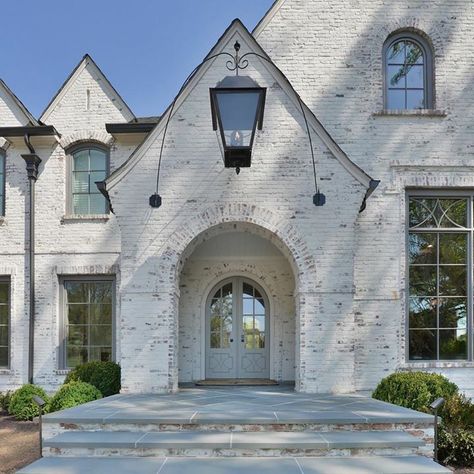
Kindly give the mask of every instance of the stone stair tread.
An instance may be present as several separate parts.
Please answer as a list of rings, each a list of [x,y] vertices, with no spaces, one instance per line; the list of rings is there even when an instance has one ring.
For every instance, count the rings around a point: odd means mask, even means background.
[[[242,432],[198,431],[140,432],[118,431],[66,431],[44,441],[44,447],[61,448],[166,448],[203,448],[222,449],[226,448],[241,449],[269,449],[273,448],[308,449],[378,448],[388,447],[393,448],[411,447],[416,448],[424,445],[423,441],[404,431],[343,431],[321,432]]]
[[[251,473],[271,471],[276,474],[329,474],[333,473],[344,474],[447,474],[451,471],[422,456],[375,456],[371,457],[338,457],[332,458],[306,457],[290,458],[286,457],[268,458],[248,458],[244,457],[220,458],[138,458],[122,457],[118,458],[64,457],[43,458],[18,471],[18,474],[82,474],[86,472],[99,472],[103,474],[133,474],[138,472],[142,474],[179,474],[190,472],[197,474],[239,474],[244,471]]]

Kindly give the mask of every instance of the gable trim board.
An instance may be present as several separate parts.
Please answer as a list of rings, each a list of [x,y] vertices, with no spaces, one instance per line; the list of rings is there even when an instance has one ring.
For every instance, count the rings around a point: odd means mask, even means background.
[[[62,85],[53,97],[42,113],[39,120],[42,121],[47,121],[51,114],[55,109],[58,104],[66,94],[86,67],[90,65],[95,71],[103,79],[103,83],[110,93],[117,98],[117,100],[121,107],[127,121],[135,119],[135,116],[129,107],[101,70],[89,54],[85,54],[81,60],[66,79]]]
[[[13,106],[17,108],[25,118],[26,122],[23,126],[27,125],[36,126],[40,124],[29,111],[26,107],[7,85],[4,81],[0,79],[0,86],[4,91],[7,97],[9,97],[11,101]],[[9,108],[12,110],[12,107]]]
[[[267,70],[270,75],[277,81],[287,95],[292,101],[297,110],[305,114],[311,129],[315,132],[327,148],[345,169],[362,185],[367,189],[367,198],[375,188],[378,182],[370,177],[365,171],[354,163],[350,159],[334,140],[305,103],[304,103],[281,70],[276,66],[239,19],[235,19],[230,25],[203,61],[190,76],[176,97],[167,109],[160,121],[124,164],[109,176],[105,181],[106,189],[110,191],[134,168],[160,134],[164,133],[168,117],[172,114],[169,120],[174,116],[199,81],[218,57],[212,57],[221,52],[233,36],[239,35],[241,41],[245,43],[249,51],[256,53],[264,58],[255,57]]]
[[[257,38],[270,22],[283,5],[286,0],[275,0],[274,2],[267,11],[252,31],[252,35]]]

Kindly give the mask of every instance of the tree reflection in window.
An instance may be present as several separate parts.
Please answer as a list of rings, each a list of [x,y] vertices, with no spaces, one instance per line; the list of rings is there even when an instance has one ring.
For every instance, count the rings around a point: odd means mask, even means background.
[[[244,283],[243,286],[242,304],[243,310],[243,329],[245,341],[245,348],[250,350],[255,349],[265,349],[265,303],[262,295],[257,289],[248,283]]]
[[[421,36],[412,32],[402,32],[390,36],[384,46],[385,92],[385,108],[393,110],[407,110],[433,108],[433,85],[432,50],[428,42]]]
[[[229,283],[218,289],[212,298],[210,308],[211,312],[210,325],[210,344],[211,348],[229,348],[232,331],[233,299],[233,294],[232,283]]]
[[[409,201],[409,242],[408,247],[409,269],[409,359],[414,360],[438,360],[467,359],[468,355],[467,319],[468,311],[468,242],[470,231],[468,224],[468,209],[469,199],[411,197]]]

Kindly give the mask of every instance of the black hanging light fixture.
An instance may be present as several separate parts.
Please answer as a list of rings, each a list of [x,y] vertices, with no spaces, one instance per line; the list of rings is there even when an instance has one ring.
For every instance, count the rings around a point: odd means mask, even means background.
[[[156,183],[156,192],[149,197],[149,205],[154,208],[161,207],[162,199],[158,191],[161,165],[167,129],[177,100],[191,79],[203,64],[218,57],[226,56],[231,58],[226,62],[226,66],[229,71],[235,71],[235,76],[227,76],[214,87],[210,89],[212,124],[214,131],[220,131],[218,135],[223,149],[225,167],[235,168],[238,175],[241,167],[250,167],[252,151],[256,130],[262,130],[266,92],[266,88],[260,87],[257,82],[248,76],[240,76],[239,71],[248,67],[249,63],[247,57],[254,56],[266,62],[286,78],[280,69],[267,57],[251,51],[239,56],[240,44],[237,40],[234,45],[235,55],[225,51],[206,57],[190,74],[183,84],[170,106],[164,128],[159,156]],[[310,129],[307,119],[303,103],[299,95],[295,92],[303,115],[311,152],[314,181],[316,193],[313,197],[313,204],[318,207],[325,205],[326,197],[318,188],[315,160]]]
[[[252,150],[256,129],[262,130],[266,92],[266,88],[260,87],[257,82],[248,76],[239,76],[239,69],[247,68],[248,62],[241,63],[239,56],[240,45],[237,41],[234,46],[235,52],[235,58],[227,63],[228,69],[236,72],[235,76],[227,76],[214,87],[210,89],[210,95],[213,130],[218,130],[224,154],[224,167],[231,167],[236,169],[238,175],[241,167],[250,167]]]

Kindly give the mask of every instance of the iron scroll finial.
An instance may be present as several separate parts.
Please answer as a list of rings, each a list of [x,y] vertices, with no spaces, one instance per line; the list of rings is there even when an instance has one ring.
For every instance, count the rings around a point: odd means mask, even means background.
[[[249,53],[242,55],[244,56],[239,56],[239,53],[241,46],[238,40],[234,44],[235,56],[231,56],[229,53],[221,53],[232,57],[232,59],[226,62],[226,66],[229,71],[235,71],[236,75],[239,75],[239,70],[247,68],[249,64],[248,60],[243,58]]]

